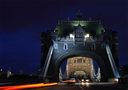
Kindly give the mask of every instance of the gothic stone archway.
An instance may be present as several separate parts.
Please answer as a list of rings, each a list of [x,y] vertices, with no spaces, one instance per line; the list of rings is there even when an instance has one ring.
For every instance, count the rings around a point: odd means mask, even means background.
[[[59,54],[58,57],[55,57],[55,51],[53,57],[50,64],[50,67],[49,67],[47,75],[49,79],[57,81],[59,81],[59,68],[62,62],[66,59],[70,57],[77,56],[89,57],[93,59],[94,61],[95,59],[98,64],[101,70],[101,81],[107,81],[110,76],[111,78],[111,72],[110,74],[111,70],[109,62],[108,63],[106,59],[105,61],[105,57],[101,56],[100,56],[97,54],[93,52],[87,51],[85,51],[77,50],[77,52],[73,51],[67,51],[69,52]]]

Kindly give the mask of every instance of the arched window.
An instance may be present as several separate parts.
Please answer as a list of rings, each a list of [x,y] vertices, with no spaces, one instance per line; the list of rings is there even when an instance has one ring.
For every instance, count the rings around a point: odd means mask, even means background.
[[[56,43],[54,43],[54,48],[57,49],[58,49],[58,44]]]
[[[83,63],[85,63],[85,60],[83,60]]]
[[[76,63],[76,60],[74,60],[74,63]]]
[[[68,50],[68,44],[66,43],[64,43],[63,49],[66,50]]]

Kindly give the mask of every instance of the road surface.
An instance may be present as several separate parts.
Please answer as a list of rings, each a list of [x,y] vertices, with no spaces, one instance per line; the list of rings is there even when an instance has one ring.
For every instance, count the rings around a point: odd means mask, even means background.
[[[6,86],[0,87],[0,90],[128,90],[128,86],[126,85],[122,85],[110,83],[38,83],[34,84],[20,85]]]
[[[128,88],[127,88],[124,86],[119,85],[115,84],[107,83],[99,83],[101,84],[97,83],[82,83],[84,84],[78,83],[74,83],[76,84],[59,84],[54,86],[41,88],[31,89],[26,89],[29,90],[128,90]]]

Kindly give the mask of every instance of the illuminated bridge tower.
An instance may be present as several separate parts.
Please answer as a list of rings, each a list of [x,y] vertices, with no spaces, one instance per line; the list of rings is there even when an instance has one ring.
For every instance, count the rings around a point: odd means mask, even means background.
[[[118,71],[118,49],[117,32],[109,30],[105,30],[105,28],[99,22],[95,21],[86,21],[80,17],[78,18],[70,21],[68,20],[62,21],[62,20],[58,22],[58,24],[55,29],[51,32],[42,32],[41,36],[42,58],[41,63],[42,67],[41,68],[42,70],[40,76],[41,76],[45,79],[48,78],[46,79],[57,81],[59,80],[59,68],[61,63],[69,58],[74,57],[88,57],[96,61],[100,68],[101,77],[101,81],[106,81],[110,78],[118,78],[120,77]]]

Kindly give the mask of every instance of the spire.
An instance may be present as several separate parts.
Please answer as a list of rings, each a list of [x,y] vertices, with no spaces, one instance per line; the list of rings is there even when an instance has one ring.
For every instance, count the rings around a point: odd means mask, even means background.
[[[82,20],[83,18],[83,16],[80,10],[76,13],[76,19],[78,20]]]
[[[61,24],[61,20],[59,18],[58,23],[59,26]]]
[[[101,24],[101,20],[99,20],[99,24]]]

